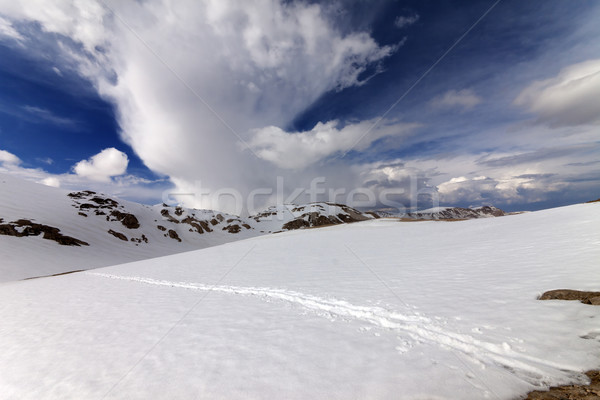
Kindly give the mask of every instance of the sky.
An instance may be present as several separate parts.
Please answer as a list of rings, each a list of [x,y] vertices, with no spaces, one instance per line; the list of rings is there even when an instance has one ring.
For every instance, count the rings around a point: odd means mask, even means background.
[[[164,202],[248,214],[274,203],[329,200],[366,208],[421,209],[437,205],[464,206],[494,205],[509,211],[544,209],[600,198],[600,51],[600,4],[596,1],[456,1],[348,0],[332,1],[234,0],[194,1],[34,0],[23,2],[0,0],[0,171],[63,189],[91,189],[149,204]]]

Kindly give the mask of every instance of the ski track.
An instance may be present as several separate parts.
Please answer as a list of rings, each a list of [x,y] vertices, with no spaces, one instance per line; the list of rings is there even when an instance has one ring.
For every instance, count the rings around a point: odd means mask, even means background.
[[[85,272],[86,274],[105,278],[136,282],[144,284],[214,292],[246,296],[256,296],[263,299],[274,299],[298,305],[321,316],[338,317],[365,322],[376,327],[394,331],[409,337],[417,343],[430,343],[465,356],[482,368],[490,364],[498,365],[526,382],[542,387],[550,376],[562,376],[579,372],[578,368],[542,359],[515,351],[507,342],[493,343],[477,339],[470,335],[451,331],[441,319],[428,317],[411,311],[412,315],[408,315],[375,306],[365,306],[355,305],[346,301],[333,298],[325,298],[283,289],[221,285],[210,285],[188,282],[178,282],[133,276],[121,276],[112,274],[93,272]]]

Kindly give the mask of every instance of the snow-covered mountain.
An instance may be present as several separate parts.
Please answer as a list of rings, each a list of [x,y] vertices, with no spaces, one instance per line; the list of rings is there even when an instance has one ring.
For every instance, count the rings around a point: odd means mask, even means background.
[[[600,368],[600,307],[559,300],[536,300],[543,291],[562,288],[596,292],[600,288],[598,230],[600,223],[600,203],[590,203],[499,218],[484,218],[455,223],[401,223],[389,218],[263,236],[196,251],[61,276],[0,284],[0,394],[6,399],[190,399],[277,399],[520,399],[530,390],[587,380],[582,371]],[[136,238],[116,215],[110,225]],[[85,224],[63,233],[85,239]],[[137,218],[141,226],[166,222]],[[79,217],[80,222],[104,216]],[[104,232],[106,241],[120,242]],[[35,238],[1,237],[27,241]],[[59,224],[59,218],[45,223]]]
[[[4,281],[92,268],[198,249],[265,234],[312,227],[361,221],[374,218],[344,205],[325,203],[315,203],[301,206],[289,204],[271,208],[254,216],[244,218],[216,211],[189,209],[164,205],[148,206],[110,197],[91,191],[69,192],[22,180],[9,175],[0,174],[0,253],[4,257],[0,270],[0,281]],[[22,257],[26,252],[33,257]]]
[[[420,220],[461,220],[482,218],[497,217],[506,215],[506,213],[502,210],[492,206],[483,206],[481,207],[472,208],[450,207],[438,207],[405,214],[403,217],[406,218]]]

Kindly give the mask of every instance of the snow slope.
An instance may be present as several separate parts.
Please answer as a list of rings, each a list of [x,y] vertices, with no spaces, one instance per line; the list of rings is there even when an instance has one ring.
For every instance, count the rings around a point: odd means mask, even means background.
[[[162,206],[151,207],[118,199],[111,199],[103,195],[90,192],[78,192],[69,197],[69,192],[22,180],[6,174],[0,174],[0,224],[5,224],[22,219],[60,229],[60,233],[83,241],[89,245],[73,246],[63,246],[52,240],[46,240],[39,236],[20,237],[0,235],[0,254],[2,258],[0,265],[0,281],[5,281],[110,265],[197,249],[224,243],[240,238],[255,236],[242,232],[234,237],[221,228],[231,216],[221,215],[222,220],[210,235],[190,231],[192,225],[173,222],[161,214]],[[139,224],[139,228],[128,228],[111,213],[116,212],[134,215]],[[197,211],[210,220],[220,213]],[[178,240],[168,236],[169,230],[177,233]],[[123,235],[127,240],[120,239],[108,231]],[[165,230],[159,230],[157,226],[164,226]],[[172,206],[169,213],[175,214]]]
[[[326,203],[317,203],[301,206],[290,204],[273,207],[260,214],[245,218],[209,210],[188,209],[163,205],[148,206],[113,198],[91,191],[69,192],[22,180],[6,174],[0,174],[0,278],[0,282],[105,266],[204,248],[233,241],[270,233],[329,224],[337,224],[369,219],[373,217],[345,206]]]
[[[560,288],[599,290],[600,204],[585,204],[519,215],[442,224],[434,222],[402,223],[388,219],[263,236],[200,250],[68,275],[0,284],[0,392],[8,399],[84,398],[89,399],[178,399],[201,398],[253,399],[274,398],[299,399],[516,399],[535,388],[584,380],[582,371],[600,366],[600,308],[566,301],[538,301],[537,296],[546,290]]]

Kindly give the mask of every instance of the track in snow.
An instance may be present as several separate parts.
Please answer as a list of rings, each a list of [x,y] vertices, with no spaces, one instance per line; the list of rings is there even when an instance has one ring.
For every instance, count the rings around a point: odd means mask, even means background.
[[[346,301],[333,298],[325,298],[283,289],[256,287],[245,287],[225,285],[210,285],[188,282],[177,282],[140,277],[118,275],[94,272],[84,272],[87,274],[100,277],[141,283],[151,285],[222,293],[245,296],[255,296],[265,299],[274,299],[298,305],[319,315],[337,317],[365,322],[378,328],[394,331],[405,338],[408,336],[413,342],[402,340],[410,349],[415,343],[429,343],[465,356],[481,367],[492,364],[498,365],[525,381],[536,386],[543,386],[548,376],[565,375],[579,372],[578,368],[534,357],[514,350],[507,342],[495,343],[484,341],[467,334],[450,331],[442,319],[428,317],[414,313],[405,314],[375,306],[359,306]],[[401,352],[409,350],[400,346],[396,348]]]

